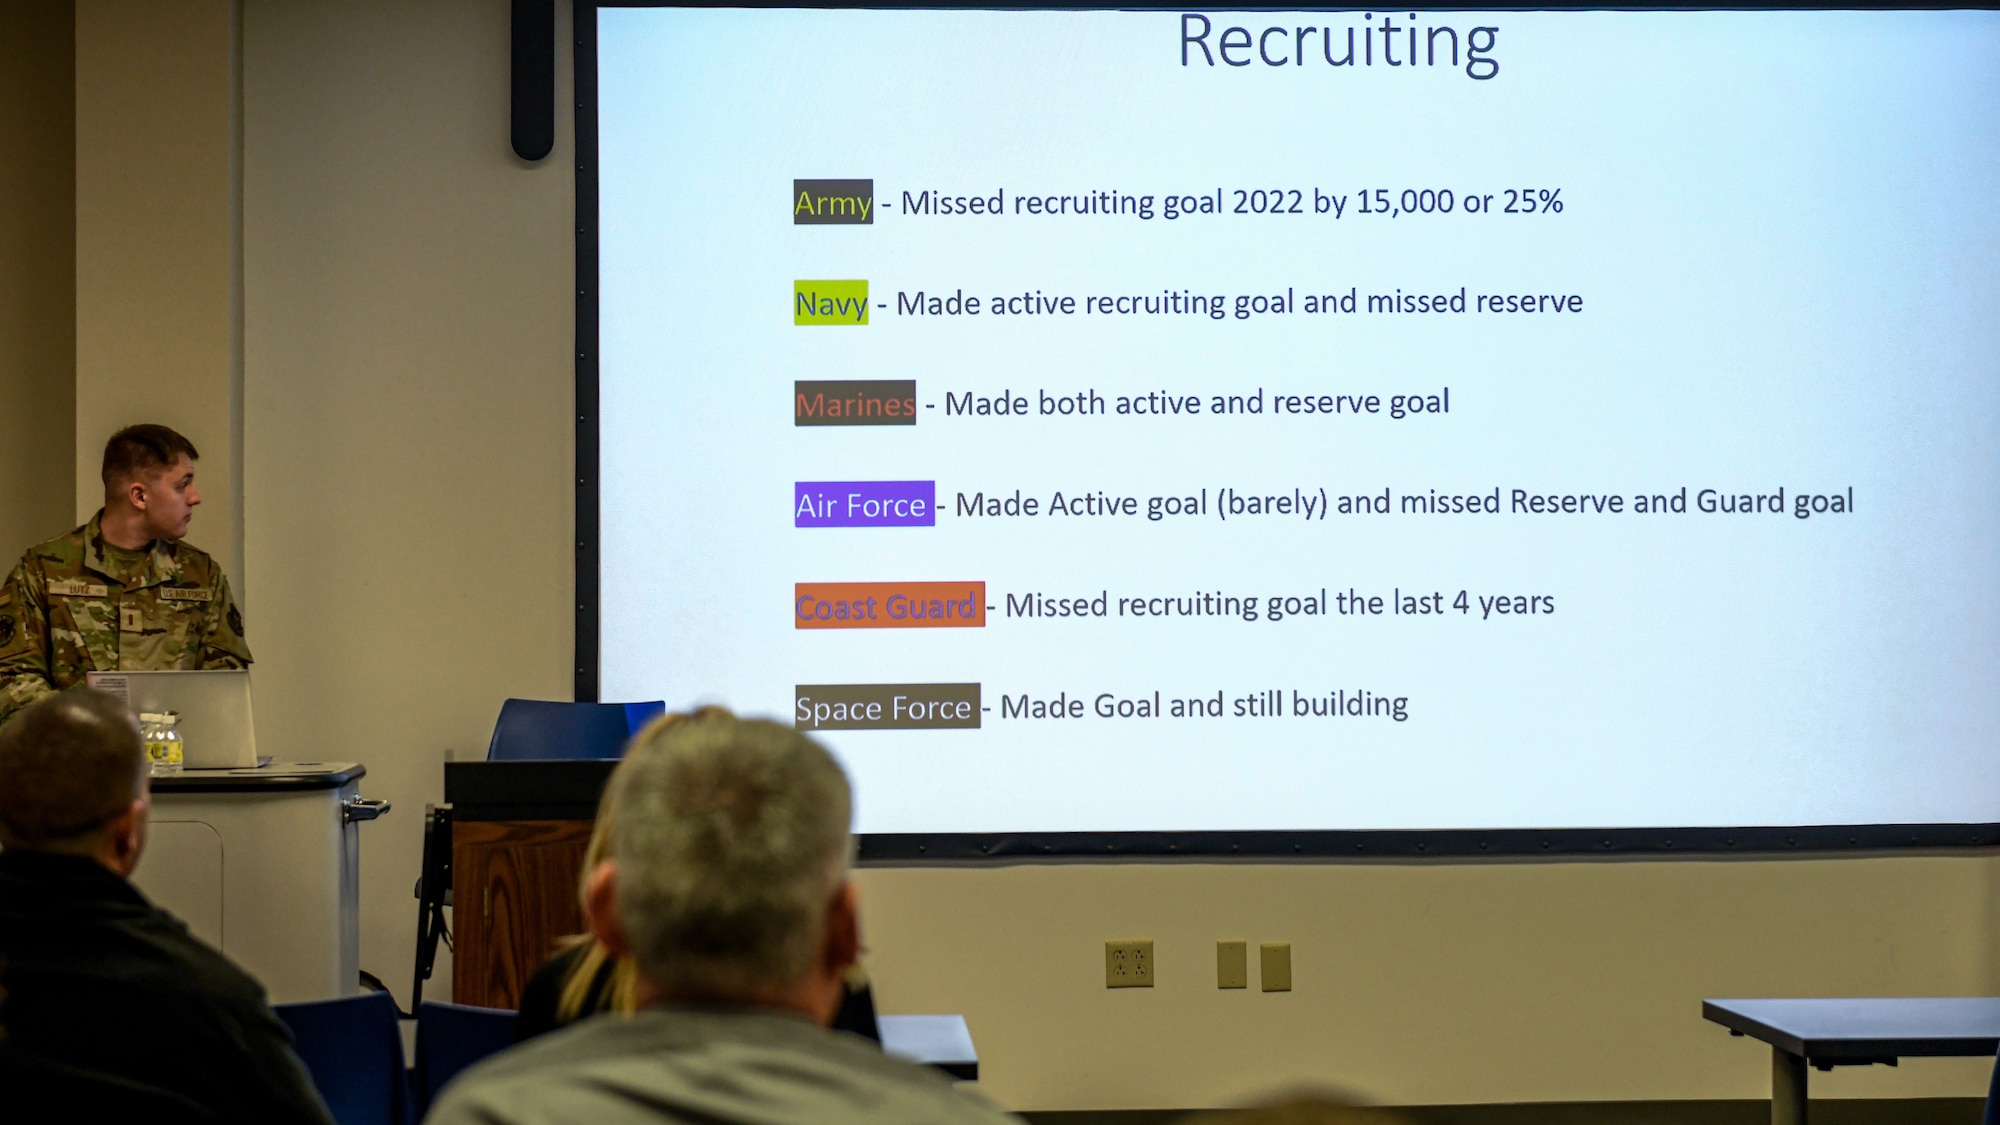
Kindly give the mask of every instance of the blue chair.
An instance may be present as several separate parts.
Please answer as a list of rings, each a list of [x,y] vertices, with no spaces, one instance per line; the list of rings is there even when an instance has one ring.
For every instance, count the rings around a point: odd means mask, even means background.
[[[602,759],[618,759],[632,734],[666,710],[663,702],[622,703],[568,702],[508,699],[501,708],[487,753],[488,761]]]
[[[426,1113],[440,1091],[457,1074],[473,1064],[514,1044],[516,1011],[427,1001],[418,1006],[415,1057],[412,1086],[421,1111]]]
[[[414,1125],[416,1118],[410,1099],[409,1079],[404,1066],[398,1007],[388,992],[370,992],[331,1000],[274,1005],[275,1013],[291,1028],[296,1049],[338,1125]]]

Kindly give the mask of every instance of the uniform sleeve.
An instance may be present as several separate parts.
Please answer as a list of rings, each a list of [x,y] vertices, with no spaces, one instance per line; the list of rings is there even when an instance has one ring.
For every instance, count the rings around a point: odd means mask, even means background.
[[[38,699],[54,692],[49,663],[49,642],[45,587],[38,570],[29,566],[29,557],[24,557],[0,587],[0,723]]]
[[[212,587],[211,610],[204,625],[201,640],[200,669],[244,669],[254,660],[244,637],[244,627],[240,611],[233,600],[227,578],[218,565]]]

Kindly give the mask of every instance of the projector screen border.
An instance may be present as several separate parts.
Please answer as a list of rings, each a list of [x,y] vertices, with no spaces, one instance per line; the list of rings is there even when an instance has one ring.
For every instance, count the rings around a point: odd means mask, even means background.
[[[1821,855],[1828,853],[1986,852],[2000,847],[2000,823],[1764,827],[1698,827],[1659,829],[1342,830],[945,834],[865,834],[859,837],[859,863],[871,866],[903,866],[928,863],[1054,861],[1271,860],[1435,860],[1615,857],[1656,859],[1676,855]]]
[[[575,231],[574,281],[576,288],[575,311],[574,428],[575,484],[573,527],[576,543],[574,575],[574,700],[596,702],[599,697],[600,562],[599,325],[599,245],[597,67],[597,3],[577,0],[572,17],[576,163],[573,196]]]

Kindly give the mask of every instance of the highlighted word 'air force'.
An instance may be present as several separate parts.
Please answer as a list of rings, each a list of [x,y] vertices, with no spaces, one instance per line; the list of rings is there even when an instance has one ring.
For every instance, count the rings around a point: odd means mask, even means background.
[[[903,527],[935,526],[935,481],[795,482],[794,526],[798,528]]]

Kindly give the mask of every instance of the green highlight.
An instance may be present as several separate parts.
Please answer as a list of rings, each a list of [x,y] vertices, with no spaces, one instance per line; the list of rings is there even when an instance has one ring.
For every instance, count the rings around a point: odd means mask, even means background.
[[[868,280],[794,280],[794,325],[866,325],[868,321]]]

